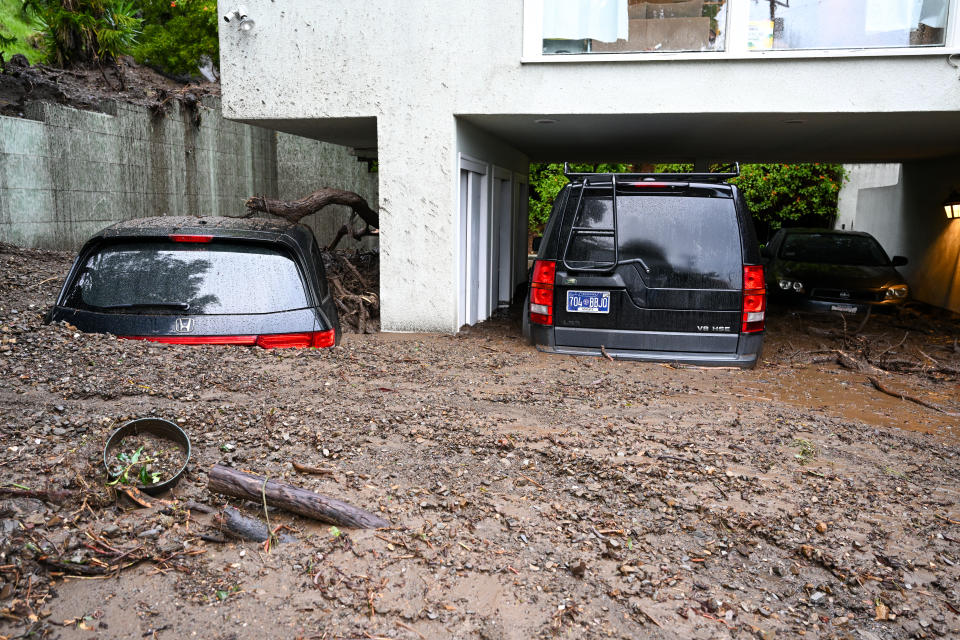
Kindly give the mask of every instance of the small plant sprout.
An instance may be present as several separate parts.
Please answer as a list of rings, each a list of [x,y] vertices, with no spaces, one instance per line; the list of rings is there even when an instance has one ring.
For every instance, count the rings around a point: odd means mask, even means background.
[[[329,528],[329,532],[333,538],[339,538],[342,534],[342,533],[336,526],[332,526]]]
[[[141,446],[132,453],[124,451],[119,452],[116,457],[120,464],[114,468],[115,478],[107,483],[108,486],[114,486],[120,483],[125,484],[132,484],[134,480],[138,481],[143,485],[150,485],[155,484],[161,480],[162,474],[150,471],[150,464],[156,460],[143,453],[144,446]],[[131,471],[139,465],[139,470],[134,472],[131,478]]]
[[[806,465],[815,458],[817,453],[815,445],[808,440],[798,438],[793,441],[792,446],[797,447],[798,451],[794,456],[800,465]]]

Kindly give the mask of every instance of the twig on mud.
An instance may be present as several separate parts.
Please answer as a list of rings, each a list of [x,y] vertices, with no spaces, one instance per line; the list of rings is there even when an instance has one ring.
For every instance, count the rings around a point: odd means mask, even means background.
[[[875,376],[878,375],[885,375],[887,372],[865,361],[862,361],[841,350],[836,351],[838,363],[847,368],[858,372],[871,374]]]
[[[960,416],[960,413],[948,411],[938,406],[906,393],[894,391],[884,386],[879,380],[869,375],[868,379],[877,390],[888,395],[904,400],[910,401],[933,410],[952,416]]]
[[[934,514],[936,517],[941,519],[951,524],[958,525],[960,525],[960,521],[956,521],[939,514]]]
[[[266,496],[266,487],[269,477],[265,475],[261,488],[261,494],[264,514],[268,535],[266,540],[264,543],[264,549],[268,554],[276,539],[276,534],[271,531]]]
[[[540,489],[544,489],[544,486],[540,483],[525,474],[521,473],[519,473],[520,476],[528,481]]]
[[[878,359],[883,356],[887,353],[893,350],[897,349],[904,344],[906,340],[909,335],[909,329],[904,335],[900,342],[886,349],[879,354],[876,359]]]
[[[614,362],[614,359],[606,350],[604,345],[601,345],[600,349],[603,356],[609,360]]]
[[[414,633],[420,637],[421,639],[426,640],[426,636],[425,636],[420,632],[414,628],[400,621],[394,621],[397,626]]]
[[[332,475],[337,472],[331,469],[328,469],[306,465],[296,462],[292,463],[294,469],[299,472],[304,473],[318,475]]]

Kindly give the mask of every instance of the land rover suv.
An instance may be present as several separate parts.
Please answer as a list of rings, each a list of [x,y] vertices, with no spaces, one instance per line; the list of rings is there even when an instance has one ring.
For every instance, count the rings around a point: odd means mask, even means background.
[[[675,174],[571,173],[564,167],[570,183],[558,194],[531,273],[523,327],[531,342],[544,352],[578,355],[605,355],[613,358],[749,368],[759,363],[765,326],[766,295],[764,274],[752,221],[740,191],[726,182],[740,172]]]

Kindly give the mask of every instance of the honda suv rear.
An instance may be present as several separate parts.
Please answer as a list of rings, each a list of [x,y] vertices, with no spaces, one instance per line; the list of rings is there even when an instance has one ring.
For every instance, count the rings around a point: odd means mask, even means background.
[[[56,303],[47,316],[47,321],[66,321],[86,332],[104,332],[127,338],[179,344],[211,344],[256,345],[265,348],[294,347],[332,347],[340,341],[339,317],[327,282],[320,250],[310,229],[283,221],[258,219],[159,217],[120,222],[96,234],[82,247]]]
[[[541,351],[577,355],[607,355],[614,358],[751,368],[757,364],[762,349],[766,301],[764,277],[752,222],[743,197],[735,186],[723,182],[739,174],[587,174],[567,172],[571,183],[557,196],[533,269],[524,319],[531,340]]]

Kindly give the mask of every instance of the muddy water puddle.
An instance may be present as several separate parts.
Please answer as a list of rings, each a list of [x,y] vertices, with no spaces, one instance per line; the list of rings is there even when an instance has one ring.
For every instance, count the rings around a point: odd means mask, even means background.
[[[743,398],[760,400],[765,398],[800,408],[820,411],[877,427],[900,429],[942,436],[954,441],[960,441],[960,417],[948,415],[906,400],[895,398],[877,391],[864,376],[843,370],[821,370],[812,366],[789,369],[759,371],[760,380],[743,383]],[[883,383],[892,390],[900,391],[939,406],[950,407],[956,404],[959,396],[956,386],[942,390],[915,389],[892,377]]]

